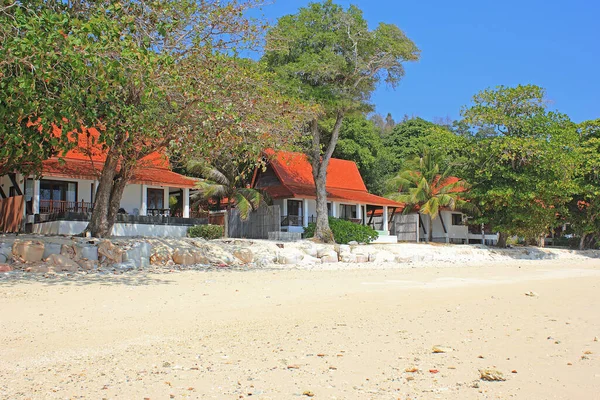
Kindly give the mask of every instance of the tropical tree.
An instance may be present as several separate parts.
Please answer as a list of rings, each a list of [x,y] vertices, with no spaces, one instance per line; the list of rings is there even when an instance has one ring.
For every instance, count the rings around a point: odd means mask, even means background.
[[[193,206],[209,200],[213,200],[220,201],[224,199],[228,200],[225,205],[227,210],[231,211],[233,204],[239,212],[242,219],[246,220],[249,216],[251,212],[257,209],[262,205],[267,205],[268,198],[264,192],[250,187],[249,183],[246,178],[250,175],[257,163],[241,163],[231,160],[227,162],[219,162],[212,165],[202,162],[191,162],[188,168],[188,172],[195,173],[205,179],[197,184],[198,192],[192,196]]]
[[[6,147],[0,153],[1,168],[30,169],[30,164],[6,164],[17,155],[17,160],[37,160],[37,167],[47,155],[56,155],[75,144],[68,138],[73,128],[96,127],[100,133],[98,141],[106,150],[107,157],[99,177],[94,209],[88,229],[94,237],[110,236],[124,189],[141,159],[153,152],[185,148],[185,153],[197,157],[206,156],[243,143],[259,148],[269,146],[274,137],[283,136],[292,139],[305,123],[302,105],[281,96],[270,84],[270,79],[257,64],[235,57],[236,51],[256,44],[265,24],[247,18],[246,11],[261,2],[257,0],[205,0],[146,2],[127,0],[116,2],[110,0],[65,2],[33,0],[14,2],[1,13],[2,51],[10,56],[7,63],[1,61],[0,118],[16,130],[0,128]],[[60,59],[58,72],[54,71],[56,59]],[[48,91],[51,95],[47,101],[42,98]],[[48,31],[54,41],[47,40]]]
[[[390,192],[386,197],[406,205],[402,213],[408,214],[416,211],[429,217],[428,241],[433,240],[432,231],[433,221],[437,218],[442,208],[456,209],[468,211],[475,211],[475,207],[465,199],[466,192],[470,186],[463,180],[452,176],[450,168],[440,169],[442,160],[440,154],[433,152],[428,148],[424,148],[421,155],[416,157],[405,164],[404,168],[394,177],[387,181],[387,185]]]
[[[419,49],[396,25],[381,23],[372,31],[359,8],[352,6],[346,9],[328,0],[317,3],[311,3],[294,14],[281,17],[267,35],[266,50],[262,60],[278,77],[281,88],[284,92],[304,100],[316,103],[322,107],[322,114],[312,119],[308,125],[310,140],[305,149],[311,161],[313,175],[316,187],[317,215],[315,239],[331,243],[334,238],[328,222],[327,209],[326,172],[337,143],[344,118],[349,115],[368,111],[372,108],[368,102],[372,93],[381,81],[395,88],[404,74],[403,63],[419,59]]]
[[[576,183],[573,178],[578,166],[578,148],[576,126],[563,114],[547,111],[544,89],[534,85],[520,85],[516,87],[500,87],[483,91],[474,96],[472,105],[462,110],[463,122],[469,126],[472,132],[485,132],[485,136],[477,134],[472,136],[470,145],[466,147],[465,155],[468,165],[463,169],[464,177],[472,184],[471,197],[481,212],[479,222],[488,223],[499,231],[498,246],[505,247],[508,236],[514,235],[537,240],[543,245],[543,239],[549,230],[561,223],[557,216],[567,214],[566,206],[576,190]]]

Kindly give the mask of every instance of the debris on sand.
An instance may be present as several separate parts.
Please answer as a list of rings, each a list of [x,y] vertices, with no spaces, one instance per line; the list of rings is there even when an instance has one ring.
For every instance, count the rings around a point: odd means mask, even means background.
[[[480,374],[480,379],[486,381],[504,381],[507,380],[505,379],[503,373],[495,369],[481,369],[483,370],[479,370]]]

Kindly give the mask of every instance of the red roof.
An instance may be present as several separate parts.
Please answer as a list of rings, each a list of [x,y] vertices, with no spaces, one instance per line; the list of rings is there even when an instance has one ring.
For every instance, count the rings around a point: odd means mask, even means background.
[[[42,175],[72,179],[83,179],[98,180],[106,158],[107,150],[98,142],[99,132],[94,128],[82,128],[82,132],[71,133],[69,137],[74,141],[76,134],[78,146],[68,151],[60,158],[54,157],[44,161],[42,165]],[[153,152],[139,161],[130,180],[130,183],[183,188],[194,188],[197,180],[172,172],[169,168],[168,158],[159,152]],[[55,127],[55,133],[60,134],[59,128]]]
[[[312,173],[312,167],[306,155],[293,152],[275,152],[271,149],[265,152],[270,158],[270,165],[273,169],[279,181],[278,185],[260,186],[273,198],[316,198],[315,185]],[[326,185],[327,197],[330,200],[381,206],[402,207],[402,205],[389,199],[369,194],[355,162],[332,158],[329,163],[327,171],[327,181]],[[260,183],[256,181],[253,185]]]

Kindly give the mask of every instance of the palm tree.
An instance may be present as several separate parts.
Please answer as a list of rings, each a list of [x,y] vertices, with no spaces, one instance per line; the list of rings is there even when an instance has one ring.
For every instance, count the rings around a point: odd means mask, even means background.
[[[463,198],[464,192],[468,190],[469,186],[464,180],[452,176],[450,166],[441,172],[440,165],[442,160],[439,154],[433,152],[428,148],[424,148],[421,155],[405,163],[405,167],[394,177],[387,181],[387,186],[390,192],[386,197],[398,202],[406,204],[403,213],[407,214],[416,211],[429,216],[428,240],[433,241],[432,231],[433,221],[439,214],[441,208],[446,207],[452,209],[475,211],[475,207]]]
[[[198,192],[192,196],[192,202],[194,207],[200,203],[211,199],[219,201],[225,198],[228,200],[226,204],[226,209],[230,211],[233,203],[240,213],[240,217],[244,220],[248,219],[251,212],[257,209],[263,204],[267,204],[267,198],[266,194],[259,190],[251,188],[243,181],[249,168],[242,168],[239,163],[232,161],[225,162],[218,165],[210,165],[206,163],[193,161],[188,164],[188,171],[200,176],[205,179],[197,183]]]

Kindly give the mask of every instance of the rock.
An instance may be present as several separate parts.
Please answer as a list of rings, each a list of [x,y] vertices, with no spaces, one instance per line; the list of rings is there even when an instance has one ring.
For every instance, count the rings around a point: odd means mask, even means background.
[[[357,261],[357,255],[350,253],[342,253],[340,256],[340,261],[344,263],[356,263]]]
[[[357,246],[359,243],[356,241],[351,241],[347,244],[350,246]]]
[[[358,254],[356,256],[356,262],[359,263],[368,263],[369,261],[369,257],[368,255]]]
[[[80,266],[70,258],[64,255],[58,254],[52,254],[45,260],[49,267],[56,271],[76,272]]]
[[[331,249],[320,253],[321,254],[319,257],[319,258],[328,257],[333,259],[334,258],[338,259],[339,257],[337,252]]]
[[[323,257],[322,256],[321,261],[323,263],[338,263],[339,261],[337,255],[335,256],[328,255]]]
[[[332,251],[336,252],[330,248],[330,247],[322,245],[320,245],[322,246],[317,246],[317,256],[318,258],[322,258],[323,256],[327,255]]]
[[[61,246],[60,254],[68,257],[72,259],[75,259],[76,257],[76,253],[74,247],[75,246],[64,244]]]
[[[254,256],[251,250],[246,248],[240,248],[242,249],[237,249],[233,251],[233,256],[245,264],[251,263],[253,261],[254,257]]]
[[[439,346],[433,346],[432,351],[434,353],[445,353],[452,352],[453,350],[453,349],[449,347]]]
[[[13,270],[14,269],[10,266],[6,264],[0,264],[0,272],[9,272]]]
[[[35,273],[43,273],[54,272],[54,269],[45,264],[39,263],[41,264],[36,264],[26,268],[24,272]]]
[[[92,270],[97,269],[97,261],[93,260],[79,260],[77,262],[80,268],[85,271],[89,271]]]
[[[313,257],[309,255],[305,255],[302,260],[301,263],[303,265],[311,265],[320,264],[322,260],[316,257]]]
[[[12,248],[12,254],[16,257],[20,258],[26,262],[38,262],[43,259],[44,249],[44,243],[40,241],[33,241],[29,240],[27,241],[14,241]]]
[[[480,379],[486,381],[504,381],[506,380],[501,372],[495,369],[481,369],[483,370],[479,370],[480,374]]]
[[[138,245],[140,249],[140,253],[141,257],[150,258],[150,257],[152,253],[152,246],[150,243],[146,242],[140,242],[142,243],[138,243]]]
[[[79,244],[74,246],[75,254],[76,259],[85,259],[89,260],[98,261],[98,247],[91,245],[87,245]]]
[[[131,270],[136,269],[136,264],[132,261],[134,260],[130,260],[123,262],[119,263],[115,263],[111,265],[112,268],[118,270],[123,271],[127,271]]]
[[[99,243],[98,248],[98,255],[99,259],[102,263],[109,264],[120,264],[123,260],[123,250],[112,243],[108,240],[104,240]]]
[[[420,370],[416,367],[412,366],[407,368],[406,367],[405,372],[410,373],[414,373],[419,371]]]
[[[529,297],[537,297],[539,296],[536,292],[532,291],[528,291],[530,292],[526,292],[525,295]]]
[[[133,261],[134,264],[139,268],[140,264],[141,252],[139,247],[135,246],[130,249],[123,252],[122,257],[122,261],[124,262],[129,261]]]
[[[298,264],[305,258],[304,254],[298,252],[287,250],[288,251],[283,251],[278,254],[277,257],[277,263],[280,264],[288,264],[286,265]]]
[[[175,263],[175,264],[182,265],[194,265],[196,261],[194,255],[189,252],[190,251],[180,249],[176,249],[174,253],[173,254],[172,258]]]
[[[55,254],[61,254],[62,245],[57,243],[45,243],[44,249],[43,258],[44,259],[48,258],[50,255]]]
[[[5,254],[1,253],[0,254],[0,264],[5,264],[9,262],[9,256],[8,258]]]
[[[349,245],[341,244],[336,244],[334,247],[334,249],[338,254],[349,253],[351,252],[351,248]]]
[[[308,255],[312,257],[318,257],[318,249],[316,245],[314,243],[310,242],[304,242],[298,247],[307,255]]]
[[[8,243],[0,243],[0,257],[1,255],[0,260],[5,258],[4,262],[8,262],[12,260],[12,246]]]
[[[370,257],[370,261],[383,262],[395,262],[396,258],[395,254],[389,251],[385,250],[382,250],[375,253]]]
[[[152,254],[149,259],[151,265],[166,265],[167,262],[172,261],[172,256],[169,252],[165,250],[160,251]]]
[[[304,390],[303,395],[309,397],[314,397],[314,393],[312,391],[308,390],[306,391],[305,392]]]
[[[197,264],[208,265],[211,263],[209,258],[206,256],[200,251],[194,250],[189,251],[189,252],[194,258],[194,264]]]
[[[409,263],[413,261],[413,257],[409,256],[396,256],[394,260],[397,263]]]
[[[139,267],[145,269],[150,267],[150,263],[149,258],[145,257],[141,257],[140,259],[140,263]]]

